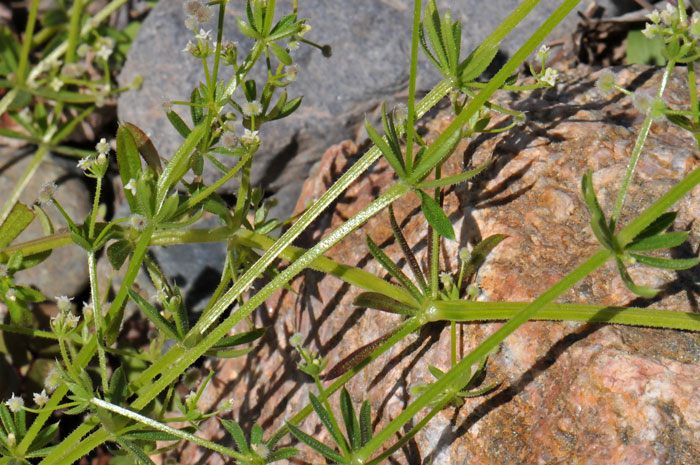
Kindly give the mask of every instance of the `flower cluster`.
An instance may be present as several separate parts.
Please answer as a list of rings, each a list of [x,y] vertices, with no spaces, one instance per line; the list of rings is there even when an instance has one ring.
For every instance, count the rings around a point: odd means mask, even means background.
[[[673,59],[677,61],[683,61],[692,58],[697,60],[697,40],[700,39],[700,12],[695,11],[690,18],[676,7],[668,2],[664,10],[655,10],[646,16],[649,21],[642,33],[646,37],[650,39],[655,37],[659,37],[663,39],[668,52],[676,52],[671,54]]]
[[[77,166],[84,171],[85,175],[89,177],[96,178],[104,177],[105,174],[109,165],[107,157],[110,151],[110,147],[105,138],[102,138],[96,146],[97,155],[93,156],[90,156],[83,158],[78,162]]]
[[[69,298],[65,296],[56,296],[56,302],[59,312],[55,316],[51,318],[51,326],[54,332],[58,335],[64,335],[69,333],[76,328],[80,320],[78,316],[74,315],[71,311],[72,304],[71,303],[72,298]]]

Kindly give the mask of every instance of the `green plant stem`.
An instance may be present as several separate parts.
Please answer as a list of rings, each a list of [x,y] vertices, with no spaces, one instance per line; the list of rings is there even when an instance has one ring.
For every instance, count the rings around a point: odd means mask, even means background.
[[[251,267],[244,274],[222,298],[218,304],[213,306],[211,314],[205,316],[198,321],[194,329],[202,335],[213,324],[217,321],[222,312],[230,306],[241,293],[250,286],[255,279],[260,276],[271,263],[288,246],[339,196],[346,190],[348,186],[376,161],[381,152],[375,147],[373,147],[354,164],[315,202],[306,211],[260,259]],[[450,88],[446,81],[442,81],[422,100],[417,109],[418,115],[421,116],[447,94]]]
[[[14,186],[12,191],[6,200],[0,213],[0,224],[6,220],[10,212],[39,166],[49,150],[48,146],[44,145],[39,145],[29,165],[26,169],[22,176]]]
[[[445,407],[441,405],[440,407],[433,407],[429,413],[424,417],[409,431],[405,434],[394,444],[374,459],[370,461],[367,465],[379,465],[389,458],[394,452],[402,447],[409,441],[438,413]]]
[[[457,362],[457,341],[456,322],[451,320],[450,325],[451,349],[451,366],[454,366]]]
[[[80,26],[83,7],[83,0],[74,0],[71,13],[71,16],[69,29],[68,42],[65,54],[65,63],[72,63],[74,58],[75,52],[80,34]]]
[[[194,443],[219,453],[225,456],[232,457],[238,460],[244,460],[248,457],[231,449],[169,426],[151,419],[132,411],[94,397],[90,402],[100,408],[102,408],[143,424],[160,431],[168,433],[180,438]]]
[[[405,184],[397,183],[391,187],[383,194],[329,235],[320,241],[268,283],[265,287],[253,296],[230,316],[205,336],[203,340],[185,352],[179,347],[172,348],[163,358],[173,358],[175,362],[173,366],[150,385],[137,393],[138,397],[131,406],[136,410],[141,409],[174,379],[187,369],[192,363],[217,342],[226,335],[228,331],[265,301],[273,293],[310,264],[323,253],[361,225],[368,219],[405,193],[409,188]],[[226,301],[228,296],[233,291],[229,290],[220,300]],[[218,305],[218,302],[212,308],[212,314]],[[236,288],[235,283],[231,290]]]
[[[628,164],[626,173],[618,193],[610,220],[610,226],[613,233],[621,212],[629,185],[639,159],[653,120],[652,110],[650,108],[647,113],[640,129]],[[666,66],[660,83],[655,96],[659,99],[663,94],[669,77],[675,66],[675,62],[670,59]]]
[[[15,76],[15,82],[18,84],[22,84],[26,82],[25,75],[26,75],[29,63],[29,56],[31,52],[32,39],[34,34],[34,29],[38,15],[38,11],[40,0],[31,0],[28,17],[19,58],[18,67]],[[5,111],[0,111],[1,115]]]
[[[419,319],[414,317],[405,321],[397,328],[396,332],[375,350],[363,361],[359,363],[335,380],[325,391],[328,396],[340,389],[346,382],[367,365],[378,358],[402,339],[420,327],[424,323]],[[289,420],[289,423],[296,425],[300,424],[313,410],[311,405],[307,404],[305,407]],[[268,441],[269,446],[273,446],[289,432],[285,424]]]
[[[669,329],[676,329],[700,332],[700,315],[689,312],[628,307],[618,307],[562,303],[550,303],[543,307],[532,319],[537,320],[568,321],[577,321],[595,323],[621,324]],[[529,304],[524,302],[480,302],[461,300],[463,301],[441,301],[431,303],[436,309],[435,320],[447,320],[453,322],[464,322],[506,320],[510,319]]]
[[[494,333],[485,340],[435,383],[367,443],[356,455],[360,460],[365,461],[405,424],[423,408],[440,395],[450,385],[456,390],[462,389],[469,379],[465,375],[472,365],[485,356],[521,325],[534,317],[536,313],[552,302],[582,279],[611,258],[611,253],[607,250],[600,250],[519,312]],[[642,213],[618,234],[618,240],[624,246],[667,209],[700,182],[700,167],[698,167]],[[431,313],[436,314],[437,310]]]
[[[696,144],[699,150],[700,148],[700,107],[697,94],[695,68],[695,63],[694,61],[687,64],[688,84],[689,94],[690,100],[691,118],[693,130],[693,135],[696,140]]]
[[[92,211],[90,216],[89,233],[88,237],[91,241],[94,238],[95,226],[101,193],[102,181],[103,177],[99,176],[96,179],[96,184],[95,195],[93,201],[93,206]]]
[[[415,94],[417,67],[417,60],[419,41],[419,37],[420,21],[422,9],[421,0],[414,0],[414,7],[412,33],[411,54],[411,63],[409,75],[409,83],[407,109],[406,132],[407,141],[406,144],[406,152],[405,161],[407,174],[411,172],[413,168],[413,143],[414,133],[415,105]]]
[[[102,312],[102,305],[100,297],[97,275],[97,271],[96,258],[94,252],[88,252],[88,262],[90,285],[90,293],[92,298],[93,314],[97,343],[97,348],[103,394],[107,392],[109,384],[107,379],[108,373],[105,352],[103,345],[104,341],[104,324]]]

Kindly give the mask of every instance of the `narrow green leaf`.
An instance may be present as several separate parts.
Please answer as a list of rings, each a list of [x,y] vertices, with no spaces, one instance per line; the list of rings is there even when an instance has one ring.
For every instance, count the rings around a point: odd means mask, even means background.
[[[14,421],[10,412],[4,402],[0,404],[0,419],[6,432],[9,434],[11,433],[16,435],[17,433]]]
[[[648,298],[653,298],[659,292],[658,289],[653,288],[645,286],[638,285],[634,283],[625,266],[623,262],[616,256],[615,259],[622,280],[626,287],[632,292],[643,297]]]
[[[264,10],[266,9],[263,2],[259,1],[255,1],[253,4],[253,16],[254,26],[257,31],[264,33],[263,27],[264,25]]]
[[[419,290],[408,277],[391,258],[386,255],[373,241],[370,236],[366,236],[366,242],[370,252],[372,255],[380,264],[388,272],[407,290],[411,293],[416,302],[421,302],[423,297]]]
[[[302,97],[298,97],[291,100],[284,105],[280,111],[278,115],[270,120],[274,120],[287,117],[296,111],[300,106],[302,102]]]
[[[394,153],[390,147],[379,134],[371,125],[368,120],[365,120],[365,127],[369,136],[372,141],[382,153],[392,168],[400,178],[404,178],[406,174],[399,154]]]
[[[421,199],[421,209],[426,219],[432,228],[441,236],[451,240],[455,240],[455,234],[451,223],[439,204],[431,197],[420,190],[417,191]]]
[[[582,189],[584,200],[591,214],[591,227],[596,237],[601,245],[613,253],[618,253],[619,251],[614,238],[597,199],[593,185],[591,172],[586,172],[582,178]]]
[[[296,20],[296,14],[289,14],[278,21],[275,25],[270,31],[268,36],[268,40],[270,40],[270,37],[274,36],[275,34],[282,33],[290,28],[290,26],[293,26]]]
[[[111,403],[118,405],[120,405],[125,401],[128,396],[128,389],[126,377],[122,366],[119,366],[113,373],[109,385],[109,389],[107,393],[107,399]]]
[[[638,252],[643,251],[648,251],[669,248],[676,247],[685,242],[689,234],[689,231],[679,231],[652,236],[639,240],[633,241],[632,243],[625,247],[625,251],[634,251]]]
[[[205,355],[213,357],[222,358],[233,358],[240,357],[246,355],[255,349],[255,347],[249,347],[245,348],[236,350],[229,350],[211,349],[206,351]]]
[[[117,148],[116,153],[122,185],[126,186],[131,179],[138,179],[142,169],[137,147],[132,135],[125,126],[120,125],[117,131]],[[130,191],[125,189],[125,195],[131,211],[136,211],[136,201],[134,196]]]
[[[272,463],[276,461],[288,459],[295,455],[299,453],[299,450],[293,447],[283,447],[270,453],[266,458],[266,463]]]
[[[156,327],[160,331],[162,335],[175,341],[181,341],[181,339],[178,335],[176,329],[160,314],[161,313],[137,293],[130,288],[128,291],[129,296],[143,312],[146,316]]]
[[[238,25],[241,33],[250,38],[256,40],[260,39],[260,34],[256,32],[254,28],[253,28],[247,23],[241,19],[237,18]]]
[[[132,251],[132,244],[128,240],[123,239],[114,242],[107,247],[107,256],[111,265],[115,270],[119,270],[128,257]]]
[[[176,112],[171,110],[171,111],[166,112],[166,116],[176,130],[183,138],[187,138],[191,130],[180,116]]]
[[[149,430],[147,431],[133,431],[123,435],[122,437],[126,439],[133,440],[158,441],[178,441],[183,438],[167,432],[155,430]],[[193,434],[196,431],[194,427],[186,427],[179,430],[189,434]]]
[[[445,47],[440,32],[441,27],[439,14],[434,0],[430,0],[430,1],[425,10],[424,17],[424,26],[431,43],[434,52],[440,63],[440,67],[439,68],[443,74],[449,74],[449,65],[445,50]]]
[[[423,293],[427,295],[429,291],[429,289],[415,255],[408,244],[399,226],[394,213],[393,206],[389,205],[388,209],[392,231],[396,240],[400,245],[402,252],[408,263],[417,282]]]
[[[364,446],[372,437],[373,432],[372,428],[371,417],[371,407],[369,401],[366,400],[362,403],[360,411],[359,418],[361,441],[361,445]]]
[[[131,135],[139,152],[149,167],[150,167],[158,174],[162,173],[162,168],[159,155],[154,145],[148,135],[135,125],[126,121],[124,125]]]
[[[488,160],[481,165],[473,169],[457,175],[421,182],[415,186],[419,189],[425,189],[448,186],[460,183],[469,180],[480,173],[490,165],[491,159],[490,157]]]
[[[351,450],[358,450],[361,446],[361,438],[359,425],[352,403],[350,396],[347,390],[343,387],[340,396],[340,407],[346,430],[347,435],[350,441]]]
[[[387,114],[386,109],[386,102],[382,106],[382,122],[386,138],[392,152],[397,155],[398,160],[405,171],[405,166],[396,129],[394,124],[393,117]]]
[[[293,436],[298,440],[302,442],[328,459],[338,464],[348,464],[347,460],[339,453],[312,437],[302,431],[288,422],[287,426]]]
[[[332,412],[327,411],[323,406],[321,402],[317,397],[310,393],[309,395],[312,407],[323,424],[335,442],[339,445],[341,449],[348,449],[348,445],[346,440],[342,435],[340,431],[338,430],[334,421]]]
[[[228,337],[223,338],[216,343],[212,348],[214,349],[225,348],[252,342],[258,339],[264,335],[268,328],[255,328],[255,329],[238,334]]]
[[[648,226],[645,228],[634,238],[633,243],[639,240],[644,239],[661,234],[672,225],[676,217],[678,212],[666,212],[661,215]]]
[[[441,70],[441,65],[437,59],[432,53],[429,47],[426,39],[425,28],[424,24],[422,22],[419,31],[419,40],[421,47],[425,54],[433,64],[437,70]]]
[[[629,254],[633,257],[641,264],[657,268],[677,270],[683,270],[691,268],[697,265],[700,260],[699,258],[679,259],[667,259],[637,254]]]
[[[291,57],[285,49],[273,42],[269,42],[268,45],[273,53],[278,59],[279,61],[285,65],[291,65],[293,62]]]
[[[440,30],[444,45],[449,69],[451,74],[456,74],[459,58],[456,44],[455,43],[455,38],[453,34],[452,19],[449,9],[445,11],[445,12],[441,20],[441,28]]]
[[[236,421],[219,419],[223,426],[229,433],[233,439],[236,444],[239,451],[244,454],[248,454],[250,451],[243,431],[239,424]]]
[[[194,126],[198,125],[202,122],[204,117],[203,110],[201,106],[204,100],[197,86],[191,91],[190,102],[191,103],[190,108],[191,116]]]
[[[252,428],[251,431],[251,438],[250,443],[253,444],[258,444],[262,443],[263,435],[263,430],[261,426],[259,424],[255,423]]]
[[[128,452],[135,458],[140,462],[149,465],[155,465],[146,452],[138,446],[133,442],[129,440],[124,439],[118,436],[115,436],[114,439]]]
[[[458,68],[458,74],[462,83],[467,83],[473,81],[481,75],[488,67],[496,56],[499,50],[499,43],[484,43],[472,52]]]
[[[0,227],[0,250],[6,247],[30,225],[33,220],[35,215],[32,210],[21,202],[15,203],[7,217]]]
[[[502,234],[495,234],[488,237],[475,246],[471,253],[464,270],[464,276],[468,277],[474,273],[484,262],[491,251],[503,240],[509,236]]]
[[[363,292],[356,297],[353,302],[355,306],[368,308],[399,314],[410,316],[414,316],[418,312],[418,308],[404,304],[382,294],[373,292]]]
[[[343,359],[330,369],[324,377],[324,380],[332,380],[342,375],[363,361],[376,349],[394,334],[396,330],[395,328],[384,335],[365,345],[357,349]]]

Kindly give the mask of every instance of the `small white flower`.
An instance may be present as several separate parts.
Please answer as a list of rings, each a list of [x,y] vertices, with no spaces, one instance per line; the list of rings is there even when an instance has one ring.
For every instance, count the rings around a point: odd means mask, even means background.
[[[133,178],[129,180],[129,181],[124,187],[125,190],[129,190],[132,194],[132,195],[136,195],[136,182]]]
[[[172,107],[173,105],[171,101],[163,101],[161,105],[163,109],[166,113],[172,111]]]
[[[202,5],[201,5],[200,1],[194,0],[189,0],[184,2],[183,7],[184,12],[188,15],[194,15],[197,11]]]
[[[261,444],[252,444],[251,447],[255,454],[264,459],[270,454],[270,451],[268,447],[264,444],[260,443]]]
[[[15,396],[14,392],[11,398],[5,402],[5,405],[14,413],[16,413],[22,410],[24,406],[24,401],[21,397]]]
[[[654,37],[659,33],[660,29],[659,25],[647,23],[645,27],[646,28],[642,30],[642,34],[647,38],[650,39]]]
[[[10,447],[13,448],[16,446],[16,435],[13,433],[9,433],[8,436],[7,442]]]
[[[48,204],[52,202],[54,196],[57,189],[57,185],[52,182],[44,182],[41,187],[38,194],[38,202],[43,206]]]
[[[82,43],[84,44],[79,45],[76,50],[76,53],[78,57],[82,58],[86,56],[90,50],[90,46],[88,44]]]
[[[647,19],[655,24],[659,23],[660,19],[660,15],[658,10],[656,9],[650,13],[646,15]]]
[[[258,130],[252,131],[246,128],[243,134],[240,139],[244,145],[249,146],[255,145],[260,143],[260,139],[258,135]]]
[[[19,113],[19,116],[24,122],[31,123],[33,119],[33,116],[31,112],[28,107],[24,107]]]
[[[556,83],[558,76],[558,71],[552,68],[547,68],[542,78],[541,77],[541,81],[549,85],[550,86],[554,86]]]
[[[212,16],[212,12],[211,8],[207,5],[203,5],[199,7],[195,13],[196,20],[200,22],[198,23],[204,23],[208,21]]]
[[[108,46],[106,45],[108,44],[103,44],[99,46],[100,47],[96,50],[95,55],[99,58],[100,58],[104,60],[107,61],[113,52],[113,48]]]
[[[203,42],[207,42],[211,40],[211,30],[207,31],[203,29],[202,29],[196,34],[195,38]]]
[[[70,329],[74,329],[76,328],[78,324],[80,319],[75,315],[73,313],[67,312],[64,318],[64,323],[66,328]]]
[[[80,159],[77,165],[78,167],[84,171],[86,171],[90,169],[92,165],[93,159],[90,157],[85,157],[81,159]]]
[[[105,138],[101,138],[98,144],[96,145],[96,149],[99,154],[108,154],[110,150],[110,147]]]
[[[185,47],[182,51],[185,52],[192,54],[196,53],[197,52],[197,48],[195,44],[191,41],[188,41],[187,45]]]
[[[640,91],[636,91],[633,95],[633,106],[641,112],[646,112],[651,108],[653,100],[653,97],[652,97],[646,93]]]
[[[237,139],[234,133],[232,132],[226,132],[221,136],[220,140],[221,144],[225,147],[229,149],[234,149],[237,145]]]
[[[57,77],[54,77],[50,83],[49,86],[53,91],[58,92],[63,86],[63,81]]]
[[[83,307],[82,312],[86,320],[91,320],[94,316],[94,307],[93,303],[89,302],[83,301]]]
[[[254,100],[244,104],[242,108],[243,113],[247,116],[250,117],[259,115],[262,111],[262,106],[258,100]]]
[[[295,65],[289,65],[284,67],[285,79],[288,82],[292,82],[296,80],[298,75],[298,67]]]
[[[678,20],[678,11],[676,7],[669,3],[667,3],[664,11],[660,13],[660,18],[662,23],[667,26],[672,26],[675,21]]]
[[[190,391],[189,394],[187,394],[185,398],[186,404],[190,404],[193,403],[196,397],[197,393],[194,391]]]
[[[290,52],[295,50],[299,48],[299,41],[295,40],[290,40],[287,47]]]
[[[69,312],[71,307],[71,302],[73,298],[70,298],[66,296],[56,296],[55,298],[58,309],[62,312]]]
[[[13,288],[9,288],[5,293],[5,297],[6,301],[13,302],[17,300],[16,294],[16,290]]]
[[[49,397],[45,389],[44,389],[39,393],[33,393],[33,399],[36,405],[41,408],[42,407],[49,401]]]
[[[544,62],[548,58],[550,49],[548,46],[543,44],[539,49],[537,53],[537,59],[540,61]]]
[[[45,388],[48,393],[53,393],[60,385],[62,381],[59,372],[56,368],[52,368],[48,373],[45,379],[44,384]]]
[[[598,80],[596,81],[596,85],[601,91],[605,92],[609,92],[613,90],[615,85],[615,74],[608,70],[605,70],[600,73]]]
[[[185,20],[184,24],[185,24],[186,29],[190,30],[194,30],[198,23],[197,17],[193,15],[189,15]]]
[[[303,336],[300,332],[295,332],[290,338],[289,342],[292,347],[300,347],[303,340]]]
[[[130,218],[130,223],[132,228],[138,231],[143,231],[148,223],[148,220],[143,215],[137,214],[133,214]]]

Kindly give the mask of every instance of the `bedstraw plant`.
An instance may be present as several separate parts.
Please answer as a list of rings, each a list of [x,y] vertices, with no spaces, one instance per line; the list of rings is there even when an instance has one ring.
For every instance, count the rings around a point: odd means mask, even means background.
[[[657,290],[635,284],[625,269],[630,262],[676,270],[696,266],[698,258],[664,260],[641,253],[676,246],[687,240],[688,232],[665,232],[676,216],[666,210],[700,182],[700,169],[696,169],[627,225],[618,224],[626,193],[653,119],[666,118],[692,132],[700,142],[700,118],[693,65],[699,56],[700,12],[688,17],[683,0],[649,16],[648,34],[662,36],[667,63],[657,92],[644,109],[646,115],[613,211],[606,214],[597,202],[590,172],[582,177],[582,191],[600,249],[531,303],[478,302],[474,281],[480,267],[505,236],[495,234],[469,250],[463,248],[456,272],[440,270],[440,245],[457,237],[441,205],[444,188],[472,179],[488,166],[488,162],[464,173],[443,177],[440,169],[461,140],[486,132],[506,131],[525,120],[523,114],[489,102],[497,90],[522,91],[554,86],[558,73],[547,66],[548,48],[538,46],[579,1],[566,0],[488,81],[477,80],[490,65],[503,38],[538,4],[538,0],[523,0],[478,47],[465,56],[460,49],[462,26],[430,1],[415,0],[408,99],[405,111],[382,111],[382,129],[365,124],[373,146],[296,219],[272,219],[261,189],[250,184],[250,173],[268,122],[291,115],[303,102],[294,92],[293,80],[304,78],[289,52],[300,44],[317,47],[327,57],[332,51],[305,37],[311,28],[297,13],[297,1],[288,12],[278,13],[275,0],[245,0],[245,16],[236,19],[241,32],[255,42],[249,51],[221,37],[227,0],[183,2],[192,36],[185,50],[203,64],[206,78],[186,99],[168,102],[163,110],[184,141],[176,152],[164,158],[142,130],[125,121],[116,132],[116,162],[131,216],[106,222],[99,219],[100,188],[115,157],[103,140],[92,154],[80,153],[79,167],[97,182],[93,210],[87,218],[71,218],[55,198],[55,186],[45,186],[36,205],[17,203],[18,194],[49,149],[70,155],[78,153],[59,144],[77,122],[95,108],[97,95],[62,88],[100,89],[66,67],[75,64],[82,38],[123,2],[114,0],[94,18],[85,17],[80,0],[65,8],[71,25],[30,71],[29,52],[42,42],[33,35],[39,0],[31,0],[24,43],[3,47],[1,85],[8,90],[0,104],[25,132],[2,131],[2,135],[29,140],[37,146],[34,162],[3,209],[0,230],[0,298],[9,310],[9,322],[0,326],[5,334],[16,333],[43,339],[55,348],[55,363],[40,393],[14,395],[0,404],[0,463],[70,464],[106,443],[114,455],[127,455],[139,463],[154,463],[149,456],[173,448],[179,441],[190,441],[242,464],[261,464],[289,458],[299,450],[278,445],[283,438],[295,438],[335,464],[379,464],[407,442],[445,406],[461,406],[465,397],[487,394],[496,386],[479,384],[489,356],[509,334],[530,319],[591,321],[700,331],[700,318],[687,312],[553,303],[555,299],[605,262],[614,258],[623,282],[633,293],[651,297]],[[329,370],[323,357],[300,345],[304,335],[295,335],[291,342],[301,355],[300,370],[313,378],[318,393],[278,431],[265,431],[257,424],[246,433],[236,421],[224,419],[233,403],[227,400],[217,411],[201,412],[197,402],[214,373],[203,376],[192,366],[202,357],[237,357],[247,354],[266,329],[253,327],[250,314],[306,267],[328,273],[362,290],[355,301],[357,306],[403,315],[406,319],[373,342],[358,349]],[[363,401],[357,413],[343,384],[407,335],[436,320],[451,322],[451,365],[446,371],[431,367],[435,382],[413,387],[411,403],[389,423],[374,432],[369,402]],[[72,243],[81,246],[88,261],[91,300],[81,305],[64,296],[57,299],[59,311],[48,328],[38,328],[32,304],[46,299],[36,290],[13,283],[16,271],[40,264],[54,249]],[[219,284],[202,313],[195,317],[178,289],[148,255],[149,247],[212,241],[228,243]],[[381,156],[395,172],[395,180],[374,201],[308,250],[293,246],[292,242]],[[368,236],[368,250],[396,284],[357,268],[329,260],[324,253],[373,216],[385,211],[412,278]],[[416,195],[429,228],[427,264],[422,267],[407,242],[391,207],[403,195]],[[126,304],[131,300],[149,322],[155,336],[148,348],[128,347],[119,337]],[[465,357],[457,357],[455,327],[460,321],[508,320]],[[453,121],[431,145],[424,142],[415,129],[417,121],[446,96],[454,113]],[[662,100],[669,73],[679,64],[687,65],[690,108],[670,109]],[[444,77],[420,102],[415,99],[417,56],[421,49]],[[113,295],[95,269],[99,255],[105,253],[114,269],[125,269],[124,280]],[[235,444],[235,449],[199,436],[199,423],[216,416]],[[334,442],[327,445],[300,429],[298,424],[314,411]],[[35,219],[44,225],[45,238],[16,244],[16,237]],[[138,271],[145,267],[158,293],[150,299],[133,285]],[[60,439],[57,412],[80,416],[78,427]],[[534,80],[523,83],[516,70],[535,51],[539,70],[529,67]],[[219,187],[236,176],[239,185],[233,206],[217,193]],[[44,211],[55,207],[64,215],[67,231],[57,233]],[[208,162],[222,173],[215,183],[206,186],[200,175]],[[205,211],[217,216],[218,228],[195,227]],[[606,74],[599,86],[611,91],[627,93]],[[264,85],[250,78],[250,71],[259,66],[267,70]],[[81,103],[79,116],[65,123],[60,114]],[[171,109],[175,104],[190,107],[191,124]],[[493,125],[493,113],[509,114],[511,124]],[[201,23],[216,16],[217,31],[205,31]],[[342,421],[336,418],[332,404],[337,390]],[[220,156],[238,160],[231,169],[220,162]],[[221,80],[224,65],[232,69],[232,78]],[[261,289],[251,287],[261,276],[267,281]],[[409,421],[415,426],[394,440]],[[184,396],[178,387],[191,386]],[[282,228],[279,239],[270,234]],[[101,61],[108,76],[107,58]]]

